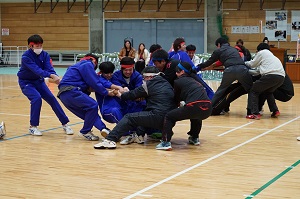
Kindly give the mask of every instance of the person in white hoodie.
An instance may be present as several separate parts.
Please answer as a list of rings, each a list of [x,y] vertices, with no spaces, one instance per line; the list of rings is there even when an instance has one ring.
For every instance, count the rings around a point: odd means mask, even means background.
[[[260,43],[257,47],[257,53],[253,60],[244,63],[251,68],[257,68],[261,74],[261,78],[255,81],[249,93],[248,98],[248,107],[251,111],[251,114],[246,116],[246,118],[251,119],[260,119],[261,115],[259,113],[259,108],[258,104],[259,100],[259,95],[266,95],[266,99],[270,99],[270,109],[273,112],[271,116],[276,118],[280,114],[274,98],[273,93],[277,88],[281,86],[284,81],[285,76],[285,72],[283,66],[281,62],[277,57],[273,55],[268,44],[264,43]]]

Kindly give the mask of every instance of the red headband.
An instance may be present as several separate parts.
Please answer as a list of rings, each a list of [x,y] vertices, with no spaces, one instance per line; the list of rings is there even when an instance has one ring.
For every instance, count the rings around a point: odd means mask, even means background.
[[[195,50],[187,50],[187,52],[195,52]]]
[[[80,61],[85,60],[90,60],[91,59],[97,63],[98,63],[96,59],[95,58],[91,56],[86,56],[88,57],[84,57],[80,59]]]
[[[121,68],[124,69],[133,68],[134,66],[134,64],[130,65],[121,65]]]

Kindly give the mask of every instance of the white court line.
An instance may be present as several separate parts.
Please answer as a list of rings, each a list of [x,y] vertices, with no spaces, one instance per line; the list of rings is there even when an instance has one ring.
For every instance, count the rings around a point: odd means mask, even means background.
[[[300,117],[300,116],[297,117],[289,121],[278,126],[263,133],[244,142],[229,149],[218,154],[199,163],[184,170],[173,175],[158,182],[132,194],[124,198],[125,199],[129,199],[139,195],[158,186],[175,178],[181,175],[198,167],[217,158],[243,146],[273,131],[294,121],[299,119]]]
[[[28,114],[12,114],[0,112],[0,115],[15,116],[30,117],[30,115]],[[56,118],[58,117],[54,115],[52,116],[42,116],[41,114],[40,118]],[[73,116],[69,117],[68,115],[69,120],[70,118],[73,119],[78,118],[76,117],[71,117]]]
[[[206,125],[203,127],[210,128],[219,128],[230,129],[233,127],[227,126],[212,126]],[[176,126],[190,126],[190,124],[176,124]],[[245,128],[243,129],[250,130],[257,130],[258,128]],[[260,131],[261,130],[266,130],[266,131],[270,129],[266,128],[266,129],[263,128],[259,128]],[[284,130],[280,130],[278,131],[282,131]]]
[[[4,113],[0,113],[0,115],[4,115],[17,116],[23,116],[28,117],[31,115],[25,114],[10,114]],[[57,116],[39,116],[42,118],[46,118],[55,117]]]
[[[251,122],[250,122],[241,126],[235,128],[230,130],[218,135],[219,137],[227,134],[238,129],[242,128],[251,124],[255,122],[253,121]]]

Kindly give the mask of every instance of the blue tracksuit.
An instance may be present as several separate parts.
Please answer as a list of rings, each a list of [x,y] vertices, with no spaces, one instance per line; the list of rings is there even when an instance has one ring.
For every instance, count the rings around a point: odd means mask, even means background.
[[[63,110],[55,97],[51,92],[45,83],[44,80],[45,77],[50,77],[51,74],[56,74],[53,67],[50,63],[50,57],[48,53],[43,50],[40,55],[35,54],[32,49],[28,49],[22,56],[22,61],[21,66],[17,74],[19,80],[18,81],[23,94],[30,100],[31,107],[30,114],[30,125],[35,126],[39,126],[40,119],[40,115],[42,103],[43,98],[51,107],[60,121],[63,125],[68,123],[69,121],[68,117],[65,114]]]
[[[89,60],[82,60],[74,65],[70,66],[67,70],[58,86],[60,90],[59,97],[62,102],[66,107],[70,111],[80,118],[84,120],[84,127],[79,131],[83,134],[89,133],[94,125],[99,130],[106,128],[105,124],[102,122],[100,117],[98,113],[98,104],[93,98],[89,96],[90,92],[88,90],[90,87],[97,92],[102,95],[107,96],[108,92],[105,88],[100,81],[98,76],[94,70],[94,64]],[[66,91],[62,92],[67,87]]]
[[[168,53],[169,55],[169,59],[172,60],[170,59],[175,60],[180,60],[182,62],[187,62],[191,65],[193,69],[195,69],[195,65],[194,64],[191,60],[191,59],[185,51],[182,51],[180,50],[176,52],[174,51],[172,51]]]
[[[120,102],[118,97],[105,96],[95,92],[95,94],[97,101],[98,102],[101,114],[104,120],[110,123],[118,123],[122,118],[124,114],[121,107]],[[106,87],[108,88],[111,87],[112,83],[101,75],[99,75],[100,82]]]
[[[115,72],[111,80],[112,83],[123,87],[128,87],[129,90],[133,90],[138,87],[142,85],[142,83],[143,83],[141,74],[136,71],[134,71],[130,78],[130,82],[128,84],[126,81],[121,70],[119,70]],[[125,100],[127,101],[120,101],[121,107],[123,109],[123,113],[125,114],[130,113],[142,111],[145,107],[146,106],[146,102],[145,100],[139,101]]]

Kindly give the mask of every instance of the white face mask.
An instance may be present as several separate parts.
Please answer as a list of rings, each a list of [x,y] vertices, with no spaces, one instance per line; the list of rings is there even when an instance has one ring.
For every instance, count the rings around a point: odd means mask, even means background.
[[[42,51],[44,49],[41,48],[39,49],[33,49],[33,50],[38,56]]]

